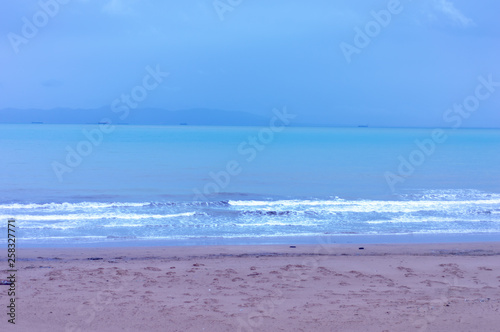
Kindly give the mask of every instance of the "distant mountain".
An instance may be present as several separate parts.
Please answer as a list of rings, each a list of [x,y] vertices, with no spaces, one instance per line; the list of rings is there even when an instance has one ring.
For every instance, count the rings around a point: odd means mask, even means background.
[[[195,109],[172,111],[161,109],[148,108],[136,109],[130,109],[128,114],[121,112],[112,112],[109,106],[97,109],[74,109],[58,108],[46,110],[38,109],[6,109],[0,110],[0,123],[19,123],[70,124],[93,124],[106,121],[115,124],[148,125],[177,125],[181,124],[185,125],[234,126],[267,126],[272,115],[266,117],[245,112],[208,109]]]

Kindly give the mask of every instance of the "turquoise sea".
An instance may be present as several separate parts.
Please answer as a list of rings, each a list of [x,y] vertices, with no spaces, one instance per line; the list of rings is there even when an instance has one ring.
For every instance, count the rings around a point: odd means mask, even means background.
[[[132,126],[80,125],[34,125],[0,125],[0,220],[16,218],[18,243],[22,246],[53,245],[98,245],[160,243],[282,243],[292,238],[299,242],[327,236],[334,242],[345,242],[357,235],[371,238],[443,236],[472,236],[477,239],[494,239],[500,232],[500,130],[460,129],[354,128],[314,128],[288,127],[277,130],[254,127]]]

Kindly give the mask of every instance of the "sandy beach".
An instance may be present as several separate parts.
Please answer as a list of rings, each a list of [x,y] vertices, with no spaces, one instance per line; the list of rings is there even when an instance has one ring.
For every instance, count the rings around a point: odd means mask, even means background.
[[[248,246],[159,247],[35,249],[18,249],[16,292],[16,325],[8,324],[5,312],[0,322],[0,331],[289,331],[500,331],[500,243],[486,243],[383,245],[346,245]],[[8,303],[7,286],[1,285],[0,304],[5,309]],[[2,269],[0,279],[7,275],[7,269]],[[6,267],[7,263],[4,258],[0,263]]]

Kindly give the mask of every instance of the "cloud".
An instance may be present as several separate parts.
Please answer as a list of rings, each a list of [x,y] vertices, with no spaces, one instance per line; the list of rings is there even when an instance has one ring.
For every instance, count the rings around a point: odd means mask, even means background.
[[[473,20],[465,16],[461,11],[457,9],[451,1],[445,0],[435,0],[434,3],[436,9],[441,12],[454,22],[462,27],[466,27],[474,25]]]
[[[126,14],[130,14],[132,11],[130,7],[129,1],[125,0],[110,0],[103,6],[102,10],[107,13],[112,14],[116,14],[121,15]]]

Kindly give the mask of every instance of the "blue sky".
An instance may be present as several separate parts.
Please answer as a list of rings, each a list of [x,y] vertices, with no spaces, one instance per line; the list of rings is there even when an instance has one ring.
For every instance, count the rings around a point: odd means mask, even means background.
[[[170,75],[140,103],[140,107],[155,107],[169,109],[209,108],[244,111],[268,116],[272,109],[285,106],[303,122],[344,125],[367,124],[375,126],[450,126],[443,118],[447,110],[474,94],[480,76],[500,83],[500,20],[500,1],[488,0],[477,2],[462,0],[341,1],[323,0],[300,1],[292,0],[255,1],[243,0],[192,0],[178,1],[102,0],[27,0],[23,1],[3,1],[0,5],[0,108],[95,108],[109,105],[123,93],[128,93],[144,79],[147,66],[159,68]],[[476,111],[463,119],[463,127],[500,126],[500,87],[481,101]],[[369,43],[347,57],[340,45],[355,46],[356,31],[370,29]],[[373,12],[386,19],[382,24],[376,21]],[[25,26],[36,23],[34,32]],[[389,12],[390,21],[382,14]]]

